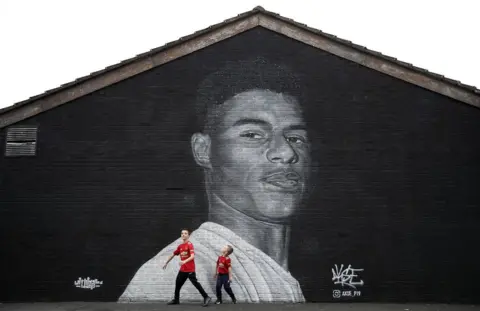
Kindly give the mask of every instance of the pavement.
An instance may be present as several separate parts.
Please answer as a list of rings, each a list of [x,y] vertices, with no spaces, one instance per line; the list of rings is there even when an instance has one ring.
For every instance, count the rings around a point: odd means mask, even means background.
[[[458,305],[436,304],[394,304],[372,303],[308,303],[304,304],[235,304],[212,305],[208,306],[208,310],[241,311],[344,311],[476,311],[480,311],[480,305]],[[173,306],[168,306],[163,303],[109,303],[87,302],[66,302],[62,303],[8,303],[0,304],[0,310],[5,311],[155,311],[179,311],[198,310],[202,308],[200,304],[184,304]]]

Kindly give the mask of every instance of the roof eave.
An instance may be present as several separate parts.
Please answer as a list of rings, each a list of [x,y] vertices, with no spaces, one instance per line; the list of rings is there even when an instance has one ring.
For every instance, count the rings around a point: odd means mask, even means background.
[[[258,26],[262,27],[338,56],[391,76],[471,105],[480,108],[480,90],[475,88],[430,72],[350,42],[299,23],[275,13],[267,11],[261,7],[257,7],[250,11],[246,12],[170,43],[86,76],[6,108],[0,110],[0,129],[7,126],[51,109],[133,76],[207,47]]]

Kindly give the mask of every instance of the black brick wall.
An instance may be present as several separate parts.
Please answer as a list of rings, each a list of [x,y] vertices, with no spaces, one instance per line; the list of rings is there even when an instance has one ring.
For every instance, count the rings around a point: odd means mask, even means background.
[[[308,91],[307,109],[319,168],[316,191],[294,222],[291,255],[291,272],[300,281],[307,301],[331,301],[334,287],[331,270],[337,263],[365,269],[360,274],[365,284],[355,301],[402,301],[479,302],[480,288],[476,279],[480,274],[475,254],[480,238],[478,230],[480,199],[480,110],[261,29],[255,29],[248,32],[81,98],[20,123],[38,125],[38,156],[26,158],[3,158],[5,130],[1,130],[0,185],[0,273],[1,277],[0,301],[116,300],[140,266],[178,236],[179,227],[196,227],[206,220],[206,207],[201,172],[192,160],[189,140],[193,130],[195,88],[205,75],[217,69],[226,61],[259,55],[288,65],[301,74]],[[92,291],[77,289],[72,283],[80,277],[97,278],[105,283]]]

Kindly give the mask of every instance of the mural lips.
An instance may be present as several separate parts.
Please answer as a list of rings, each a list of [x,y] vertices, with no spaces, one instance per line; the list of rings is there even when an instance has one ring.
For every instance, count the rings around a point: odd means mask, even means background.
[[[269,185],[269,190],[284,192],[297,192],[300,186],[300,182],[301,178],[299,174],[294,171],[290,169],[282,169],[280,170],[276,170],[271,172],[259,180],[262,182]]]

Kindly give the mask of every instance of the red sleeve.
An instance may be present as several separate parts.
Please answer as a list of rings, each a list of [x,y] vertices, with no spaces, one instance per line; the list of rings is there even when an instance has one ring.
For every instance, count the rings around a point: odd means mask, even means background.
[[[219,258],[218,256],[216,264],[218,265],[220,260],[220,256]]]
[[[227,268],[230,268],[231,266],[231,262],[230,258],[229,258],[226,263],[227,264]]]
[[[175,250],[173,254],[176,256],[180,254],[179,248],[181,247],[179,245],[176,250]]]
[[[190,241],[188,245],[189,247],[190,255],[194,254],[194,247],[192,243]]]

